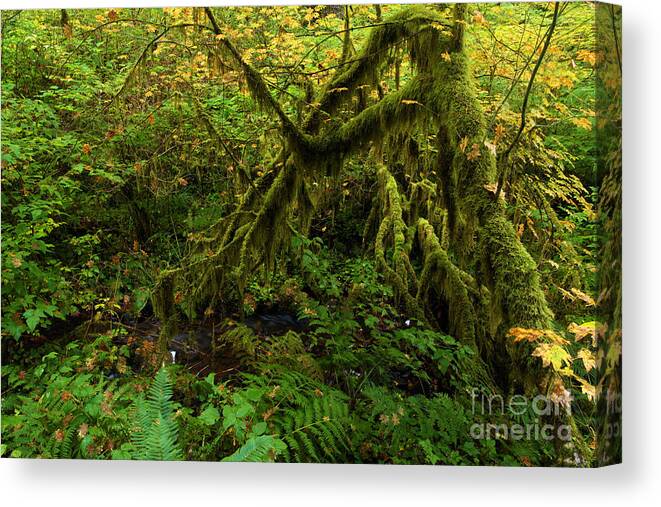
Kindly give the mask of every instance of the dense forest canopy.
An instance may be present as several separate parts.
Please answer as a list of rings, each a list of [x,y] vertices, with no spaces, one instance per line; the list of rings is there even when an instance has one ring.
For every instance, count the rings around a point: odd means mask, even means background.
[[[592,466],[619,460],[621,451],[611,425],[618,422],[612,399],[619,388],[620,348],[620,78],[620,9],[581,2],[564,3],[385,5],[10,11],[2,12],[2,453],[13,456],[161,459]],[[522,410],[507,409],[514,396],[526,401]],[[515,438],[514,425],[526,429],[525,437]],[[610,415],[609,427],[594,415]]]

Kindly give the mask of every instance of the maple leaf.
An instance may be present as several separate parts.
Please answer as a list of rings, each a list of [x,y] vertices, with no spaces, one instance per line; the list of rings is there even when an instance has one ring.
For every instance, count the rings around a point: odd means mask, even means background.
[[[472,19],[475,24],[482,25],[486,25],[487,23],[486,19],[480,11],[475,11]]]
[[[517,229],[516,233],[519,238],[521,238],[523,234],[525,228],[525,224],[524,223],[520,223],[517,228]]]
[[[514,338],[514,343],[523,341],[534,342],[538,341],[543,338],[550,340],[553,344],[563,345],[569,343],[569,342],[554,331],[549,329],[536,329],[515,327],[508,330],[508,336]]]
[[[589,119],[585,118],[572,118],[571,121],[574,125],[578,126],[578,127],[588,131],[592,130],[592,124]]]
[[[577,357],[582,360],[586,370],[588,372],[595,367],[595,361],[594,354],[590,350],[586,349],[582,349],[577,353]]]
[[[107,16],[109,21],[113,22],[117,20],[118,18],[118,14],[116,10],[112,9],[108,11]]]
[[[497,189],[497,184],[495,183],[489,183],[491,184],[486,184],[482,186],[488,191],[494,194],[496,193]]]
[[[578,379],[581,385],[581,390],[590,400],[594,400],[596,392],[596,390],[595,386],[584,380],[579,377]]]
[[[537,346],[537,348],[533,351],[532,356],[540,358],[544,367],[548,367],[550,366],[557,371],[561,370],[563,364],[570,364],[571,358],[570,354],[561,346],[556,344],[543,343]]]
[[[577,54],[577,58],[581,61],[590,65],[590,66],[594,66],[596,62],[596,55],[594,51],[586,50],[580,50]]]
[[[459,144],[459,147],[462,153],[465,153],[466,148],[467,148],[469,140],[468,137],[463,137],[465,138],[462,138]]]
[[[480,148],[479,144],[475,143],[473,143],[471,151],[467,154],[467,158],[470,162],[479,158],[481,154],[480,152]]]
[[[494,144],[497,144],[504,135],[505,131],[505,129],[502,125],[498,124],[495,128],[495,135]]]
[[[484,146],[494,155],[492,156],[496,156],[496,145],[495,143],[491,143],[485,140],[484,142]]]
[[[570,291],[575,297],[584,302],[588,306],[595,306],[596,304],[593,298],[587,294],[576,288],[571,288]]]
[[[590,321],[579,325],[575,323],[571,322],[567,328],[570,333],[574,334],[576,341],[580,341],[586,337],[591,336],[594,342],[598,329],[602,326],[596,321]]]

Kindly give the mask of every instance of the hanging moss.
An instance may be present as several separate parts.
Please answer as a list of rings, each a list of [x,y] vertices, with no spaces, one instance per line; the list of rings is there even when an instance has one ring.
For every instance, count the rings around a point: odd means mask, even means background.
[[[413,297],[417,287],[416,276],[409,259],[410,248],[406,242],[407,226],[403,219],[402,199],[396,181],[385,166],[381,166],[377,172],[379,183],[379,194],[377,199],[381,206],[381,213],[382,219],[375,240],[375,255],[378,267],[384,274],[386,281],[394,287],[396,296],[402,299],[408,312],[420,320],[425,320],[422,308]],[[391,251],[390,262],[387,258],[386,251],[388,245]]]
[[[446,251],[442,248],[431,224],[422,217],[418,222],[418,238],[422,252],[423,266],[417,297],[419,301],[424,301],[432,287],[439,291],[448,304],[449,310],[450,333],[457,337],[465,343],[476,347],[476,327],[477,317],[465,280],[471,280],[470,276],[464,273],[452,263]]]
[[[332,115],[350,95],[350,91],[355,89],[364,84],[370,84],[376,86],[378,81],[378,73],[382,65],[387,60],[389,49],[405,41],[416,40],[421,32],[426,33],[436,32],[437,28],[447,23],[447,19],[438,12],[426,6],[415,6],[406,9],[390,18],[387,22],[373,29],[367,41],[359,53],[348,67],[342,67],[323,89],[317,101],[318,105],[306,121],[305,130],[314,134],[318,131],[322,114]],[[419,59],[441,54],[433,50],[439,48],[425,48],[431,51],[424,53],[422,44],[416,44],[415,49]],[[439,42],[435,38],[433,42]]]
[[[241,291],[248,276],[259,265],[271,271],[277,254],[285,245],[290,233],[290,220],[295,219],[300,230],[305,230],[316,208],[309,184],[324,175],[335,179],[348,155],[371,150],[377,156],[401,160],[410,175],[419,175],[419,153],[413,146],[413,132],[436,132],[438,156],[434,162],[435,180],[416,179],[408,187],[409,199],[415,199],[415,205],[409,206],[391,173],[384,167],[378,170],[379,192],[366,232],[375,225],[374,249],[378,265],[410,314],[424,317],[424,299],[432,288],[448,301],[452,332],[470,344],[486,332],[476,321],[487,299],[492,312],[488,332],[502,353],[506,349],[505,332],[510,327],[546,327],[552,317],[542,291],[534,262],[519,240],[501,202],[497,202],[486,187],[496,180],[496,160],[484,144],[487,135],[484,117],[463,45],[462,9],[458,9],[454,32],[442,28],[450,25],[438,10],[422,7],[407,8],[374,30],[354,59],[349,58],[319,94],[317,106],[300,127],[294,124],[275,100],[263,78],[244,60],[229,40],[222,43],[241,67],[253,97],[264,107],[275,112],[281,121],[285,143],[266,176],[249,188],[233,214],[218,221],[217,233],[209,236],[183,276],[195,281],[194,300],[219,290],[231,279]],[[396,62],[387,56],[394,47],[406,49],[417,72],[400,90],[389,94],[333,128],[322,128],[322,114],[333,114],[362,84],[374,84],[383,68]],[[413,238],[417,230],[423,265],[419,281],[410,259]],[[507,349],[513,361],[521,362],[525,353]],[[478,285],[467,271],[475,272],[488,288]],[[230,277],[221,266],[234,266]],[[444,52],[451,54],[449,60],[438,57]],[[480,339],[479,347],[484,350],[485,339]]]

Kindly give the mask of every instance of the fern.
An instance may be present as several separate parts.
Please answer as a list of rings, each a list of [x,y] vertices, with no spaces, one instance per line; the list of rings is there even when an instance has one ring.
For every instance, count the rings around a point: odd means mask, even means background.
[[[260,345],[260,353],[259,358],[261,362],[262,370],[267,371],[271,370],[274,364],[280,365],[289,370],[293,370],[316,379],[322,379],[323,373],[318,363],[315,359],[313,355],[307,352],[300,333],[291,330],[281,336],[266,338]]]
[[[174,404],[172,400],[172,387],[166,369],[162,367],[156,375],[152,383],[146,401],[143,396],[137,400],[137,417],[138,427],[134,437],[134,443],[137,448],[133,458],[143,460],[178,460],[183,459],[182,454],[177,442],[178,432],[178,427],[174,417]]]
[[[369,387],[364,390],[364,411],[369,414],[370,424],[365,429],[370,435],[370,447],[379,450],[373,454],[378,457],[378,462],[409,463],[433,462],[436,458],[444,463],[459,463],[458,458],[464,450],[461,446],[461,437],[469,433],[470,423],[463,407],[445,394],[436,394],[432,399],[420,395],[406,396],[383,387]]]
[[[244,445],[231,455],[226,457],[221,461],[228,462],[264,462],[273,460],[278,451],[284,450],[284,445],[282,441],[270,435],[261,435],[249,439]]]
[[[253,383],[272,386],[272,396],[274,405],[277,409],[269,419],[276,433],[288,445],[281,454],[285,462],[346,462],[352,460],[352,448],[350,434],[352,421],[349,411],[346,395],[299,372],[288,370],[279,370],[275,367],[275,376],[269,379],[257,376],[248,376]]]
[[[57,453],[57,457],[61,459],[69,459],[74,457],[72,453],[73,447],[73,443],[75,439],[77,430],[77,426],[75,422],[74,422],[68,426],[65,432],[64,437],[58,449]]]

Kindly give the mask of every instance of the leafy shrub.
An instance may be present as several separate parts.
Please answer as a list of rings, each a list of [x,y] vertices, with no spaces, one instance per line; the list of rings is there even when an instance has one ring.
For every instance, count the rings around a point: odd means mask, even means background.
[[[96,359],[92,359],[97,343],[82,347],[79,342],[71,342],[60,352],[52,351],[47,354],[30,370],[21,370],[19,365],[7,365],[2,367],[3,393],[3,404],[2,431],[4,447],[12,457],[73,458],[108,458],[125,443],[129,441],[131,422],[130,408],[135,397],[136,385],[128,382],[121,385],[119,380],[110,380],[104,371],[96,368]]]

